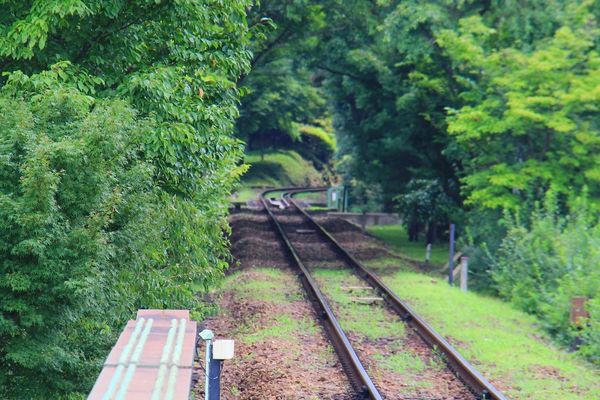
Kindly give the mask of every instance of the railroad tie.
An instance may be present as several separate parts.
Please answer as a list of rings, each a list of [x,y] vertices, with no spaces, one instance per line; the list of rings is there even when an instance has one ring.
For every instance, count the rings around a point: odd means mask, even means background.
[[[357,303],[374,304],[372,303],[382,302],[384,299],[381,297],[354,297],[350,299],[352,300],[352,301]]]
[[[296,229],[296,233],[301,234],[312,234],[316,232],[314,229]]]
[[[369,286],[340,286],[341,290],[346,291],[353,292],[351,291],[370,290],[374,290],[374,288]]]

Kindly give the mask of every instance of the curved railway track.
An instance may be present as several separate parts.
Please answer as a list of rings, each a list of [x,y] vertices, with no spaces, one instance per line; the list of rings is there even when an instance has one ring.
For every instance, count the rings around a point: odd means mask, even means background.
[[[296,188],[275,189],[262,192],[261,202],[285,247],[295,264],[297,273],[320,320],[328,335],[346,373],[359,398],[366,399],[386,399],[369,374],[340,324],[328,300],[311,274],[310,270],[304,262],[303,257],[296,248],[285,229],[285,223],[281,223],[279,216],[292,214],[301,217],[304,225],[312,227],[322,242],[327,244],[352,271],[379,294],[384,299],[386,307],[393,311],[434,352],[441,354],[448,368],[468,389],[476,399],[504,400],[507,398],[489,382],[440,335],[436,332],[413,310],[384,284],[381,279],[367,269],[354,257],[328,232],[303,209],[292,196],[302,192],[310,192],[325,191],[323,188],[300,189]],[[267,199],[268,193],[281,193],[278,200]]]

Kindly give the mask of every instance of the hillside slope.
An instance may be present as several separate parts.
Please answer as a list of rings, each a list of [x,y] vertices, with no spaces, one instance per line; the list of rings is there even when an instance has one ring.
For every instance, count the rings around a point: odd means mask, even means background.
[[[246,201],[250,199],[255,198],[262,187],[308,186],[315,186],[322,185],[324,181],[323,175],[314,167],[313,163],[305,159],[296,152],[288,150],[278,150],[264,153],[264,159],[259,152],[250,152],[246,154],[245,161],[250,167],[246,174],[242,177],[240,187],[233,197],[234,201]]]

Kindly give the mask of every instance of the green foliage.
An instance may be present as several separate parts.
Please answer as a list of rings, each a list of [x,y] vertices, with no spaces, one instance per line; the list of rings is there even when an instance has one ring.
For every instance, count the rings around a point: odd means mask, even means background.
[[[0,398],[57,398],[86,394],[117,333],[138,308],[188,308],[202,314],[197,288],[206,288],[222,275],[227,255],[225,205],[232,186],[246,167],[237,166],[242,154],[242,144],[232,137],[240,94],[235,83],[250,67],[246,13],[249,0],[166,1],[63,0],[26,2],[4,0],[0,17],[0,78],[2,113],[0,120],[0,192],[3,218],[0,228]]]
[[[327,121],[324,121],[325,126],[313,125],[301,125],[298,129],[301,135],[303,135],[306,137],[313,137],[322,142],[327,150],[333,153],[336,151],[337,147],[336,137],[332,131],[330,126],[328,126]]]
[[[307,67],[307,62],[317,43],[314,33],[323,27],[323,6],[315,2],[303,0],[283,1],[263,2],[251,9],[249,17],[254,27],[255,34],[250,46],[254,52],[251,71],[241,79],[242,88],[246,94],[242,99],[241,116],[237,123],[238,136],[247,142],[250,150],[271,148],[276,149],[290,148],[301,151],[305,157],[326,163],[331,156],[327,148],[322,148],[319,142],[315,142],[316,147],[304,144],[302,126],[316,126],[325,114],[325,96],[318,84],[318,77]],[[310,135],[309,141],[325,137]],[[265,23],[265,16],[270,19]]]
[[[428,228],[428,234],[427,243],[433,243],[438,235],[437,234],[438,227],[442,229],[446,227],[452,222],[456,222],[460,214],[460,210],[454,201],[445,193],[441,184],[436,180],[413,179],[407,184],[406,188],[407,192],[396,197],[399,212],[402,216],[404,222],[408,227],[410,232],[413,227],[417,226],[417,234],[420,226]]]
[[[368,184],[361,180],[352,180],[348,186],[348,207],[350,212],[381,212],[384,206],[384,201],[382,187],[377,184]]]
[[[493,276],[501,296],[505,297],[522,309],[539,316],[548,330],[563,342],[569,344],[576,338],[582,339],[585,344],[581,351],[596,363],[600,363],[600,345],[597,322],[600,318],[597,300],[600,295],[600,222],[583,199],[578,200],[576,209],[569,215],[564,217],[559,214],[554,192],[549,192],[543,207],[537,209],[526,223],[517,218],[507,215],[505,219],[507,226],[507,233],[495,257]],[[589,309],[590,313],[590,324],[584,324],[583,329],[577,329],[569,322],[570,301],[573,296],[583,296],[592,299]]]
[[[569,196],[572,192],[579,193],[585,185],[594,199],[600,194],[600,159],[596,156],[600,150],[600,126],[596,117],[600,109],[600,58],[594,43],[599,31],[592,15],[583,13],[581,8],[572,17],[571,23],[558,29],[551,38],[539,42],[530,54],[511,47],[489,52],[486,43],[495,39],[496,31],[484,25],[478,16],[461,20],[459,32],[448,30],[443,31],[437,36],[438,42],[452,59],[466,88],[461,95],[468,104],[457,110],[451,110],[448,129],[465,152],[464,162],[466,175],[463,180],[469,204],[479,207],[519,209],[528,198],[538,199],[551,185],[559,193]]]
[[[327,164],[333,157],[337,148],[337,141],[329,120],[316,120],[314,125],[301,124],[297,124],[297,129],[300,135],[298,143],[293,146],[305,157],[314,161],[316,165]]]
[[[121,101],[95,101],[75,89],[59,88],[34,95],[28,100],[4,96],[0,100],[0,108],[13,111],[0,116],[0,197],[1,207],[0,240],[1,258],[0,305],[0,328],[2,367],[0,394],[2,398],[46,398],[51,394],[85,391],[115,334],[115,323],[125,318],[134,306],[159,305],[162,293],[181,298],[175,289],[176,268],[160,270],[154,266],[164,264],[161,254],[167,237],[147,222],[160,218],[161,201],[152,184],[154,168],[141,157],[143,138],[153,126],[152,121],[138,120],[133,110]],[[152,281],[165,286],[158,290],[144,287]]]
[[[439,178],[444,182],[455,181],[455,170],[442,152],[448,140],[444,130],[444,107],[454,102],[453,85],[447,74],[442,55],[434,40],[432,30],[453,25],[455,16],[477,6],[466,5],[452,6],[442,2],[393,1],[380,3],[376,6],[363,1],[334,2],[327,12],[329,27],[320,46],[321,57],[314,65],[327,76],[324,84],[331,99],[333,117],[343,164],[342,173],[346,182],[362,182],[363,187],[372,185],[380,187],[383,204],[390,211],[394,205],[393,197],[404,191],[409,181],[414,178],[432,179]],[[331,31],[345,34],[332,36]],[[447,193],[455,198],[457,193]]]

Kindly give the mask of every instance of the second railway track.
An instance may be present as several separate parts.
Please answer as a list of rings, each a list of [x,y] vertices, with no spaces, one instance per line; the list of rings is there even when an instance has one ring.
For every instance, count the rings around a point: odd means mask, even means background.
[[[261,201],[285,247],[297,268],[297,273],[312,303],[357,394],[357,398],[372,399],[419,399],[423,400],[444,399],[489,399],[502,400],[507,399],[495,388],[442,337],[390,290],[378,277],[368,270],[345,249],[291,197],[296,193],[323,189],[287,189],[289,190],[267,191],[261,197]],[[392,326],[400,329],[388,329],[386,337],[378,338],[365,344],[354,335],[348,336],[343,328],[345,311],[343,302],[337,302],[329,296],[329,288],[323,287],[324,283],[313,278],[313,271],[320,267],[324,258],[334,263],[336,269],[350,271],[376,294],[374,307],[380,307],[376,312],[381,313]],[[381,355],[391,348],[399,356],[409,360],[417,354],[415,360],[424,359],[427,370],[419,371],[426,378],[422,387],[415,387],[414,382],[404,382],[387,369],[376,367],[385,361]],[[281,193],[278,199],[267,199],[268,193]],[[303,245],[308,239],[314,251],[308,251]],[[341,320],[335,314],[342,315]]]

